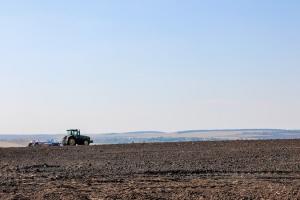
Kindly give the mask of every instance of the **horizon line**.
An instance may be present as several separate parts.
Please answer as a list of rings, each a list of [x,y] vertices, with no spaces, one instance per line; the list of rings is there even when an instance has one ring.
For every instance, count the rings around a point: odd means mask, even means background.
[[[169,131],[149,130],[132,131],[120,132],[109,132],[95,133],[83,132],[91,135],[112,134],[117,134],[136,133],[147,132],[152,133],[150,132],[167,133],[177,133],[194,132],[199,131],[204,132],[223,131],[256,131],[260,130],[273,131],[300,131],[300,129],[296,129],[276,128],[235,128],[237,129],[231,128],[227,128],[229,129],[190,129],[173,131]],[[10,135],[58,135],[65,134],[61,132],[59,133],[41,132],[39,133],[29,133],[25,132],[27,133],[0,133],[1,136]]]

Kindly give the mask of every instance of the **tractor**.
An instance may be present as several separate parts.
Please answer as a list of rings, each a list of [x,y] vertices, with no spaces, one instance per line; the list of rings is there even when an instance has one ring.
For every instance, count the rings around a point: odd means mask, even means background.
[[[65,146],[70,145],[68,146],[83,145],[91,145],[89,144],[93,143],[93,139],[92,141],[89,136],[85,136],[80,134],[80,130],[78,129],[69,129],[71,130],[67,130],[67,134],[63,139],[62,144]]]

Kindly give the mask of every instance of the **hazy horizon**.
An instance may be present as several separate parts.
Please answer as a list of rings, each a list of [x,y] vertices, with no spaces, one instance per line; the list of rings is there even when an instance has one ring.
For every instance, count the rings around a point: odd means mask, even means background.
[[[81,132],[84,136],[84,134],[95,135],[116,134],[138,133],[143,133],[147,132],[152,133],[160,133],[162,134],[167,133],[172,133],[191,132],[218,132],[243,131],[287,131],[285,132],[292,131],[300,131],[300,129],[283,129],[263,128],[256,128],[246,129],[248,128],[243,129],[239,129],[239,128],[234,129],[230,128],[232,129],[190,129],[171,131],[151,130],[134,130],[130,131],[110,132],[88,132],[84,130],[81,130]],[[23,136],[30,135],[65,135],[67,131],[63,130],[65,131],[51,132],[32,132],[8,133],[0,133],[0,135],[4,136],[7,135],[25,135]]]
[[[83,3],[79,1],[41,1],[29,0],[25,1],[1,1],[0,6],[0,92],[0,134],[33,133],[60,133],[69,128],[79,128],[88,133],[126,132],[140,130],[174,131],[200,129],[231,129],[235,127],[242,129],[267,127],[277,129],[299,129],[300,97],[299,77],[300,73],[300,1],[293,0],[281,1],[204,1],[190,0],[186,1],[156,0],[136,1],[132,0],[122,1],[109,0],[99,1],[93,0]]]

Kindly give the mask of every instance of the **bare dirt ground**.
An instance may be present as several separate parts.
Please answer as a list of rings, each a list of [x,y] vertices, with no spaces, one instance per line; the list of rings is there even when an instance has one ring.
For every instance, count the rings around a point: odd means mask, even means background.
[[[0,148],[0,199],[47,199],[51,200],[62,199],[66,200],[79,199],[187,199],[300,199],[300,140],[275,140],[273,141],[249,141],[166,143],[152,144],[108,145],[91,146],[28,148]]]

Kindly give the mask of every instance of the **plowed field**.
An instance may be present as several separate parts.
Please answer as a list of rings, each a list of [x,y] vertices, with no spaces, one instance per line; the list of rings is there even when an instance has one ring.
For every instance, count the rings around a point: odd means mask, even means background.
[[[62,199],[66,200],[81,199],[195,199],[300,199],[300,140],[275,140],[271,141],[243,141],[209,142],[165,143],[147,144],[108,145],[65,147],[17,148],[0,148],[0,199],[47,199],[51,200]]]

